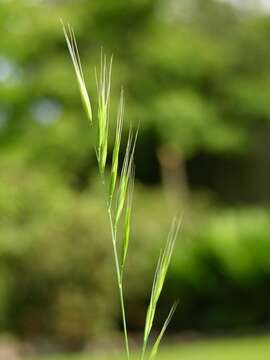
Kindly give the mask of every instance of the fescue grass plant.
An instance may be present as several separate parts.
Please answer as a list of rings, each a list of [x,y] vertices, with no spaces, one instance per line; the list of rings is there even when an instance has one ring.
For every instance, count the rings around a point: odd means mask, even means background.
[[[117,115],[115,137],[111,164],[108,163],[108,143],[110,127],[109,115],[112,67],[112,58],[108,59],[102,52],[101,57],[100,71],[95,71],[98,99],[97,120],[93,119],[92,106],[85,82],[78,49],[73,29],[68,24],[66,28],[63,24],[63,29],[69,52],[71,57],[83,104],[90,126],[97,135],[95,150],[101,181],[104,189],[107,213],[110,228],[113,252],[123,325],[126,358],[130,360],[130,350],[123,287],[123,278],[130,241],[135,170],[134,161],[134,153],[139,129],[134,130],[130,126],[123,163],[120,165],[120,149],[123,139],[122,134],[124,118],[124,91],[121,89]],[[175,242],[180,228],[180,218],[174,218],[164,247],[161,249],[154,277],[148,310],[146,316],[141,355],[141,360],[148,359],[155,359],[162,338],[178,304],[174,303],[155,342],[151,345],[149,340],[153,324],[159,298],[163,288],[173,251]],[[109,177],[105,170],[110,165]]]

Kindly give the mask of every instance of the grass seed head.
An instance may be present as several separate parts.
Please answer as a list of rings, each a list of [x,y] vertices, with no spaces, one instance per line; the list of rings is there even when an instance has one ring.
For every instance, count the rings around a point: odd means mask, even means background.
[[[111,84],[112,62],[112,56],[110,60],[109,65],[107,65],[107,59],[101,50],[101,57],[100,72],[98,77],[97,71],[95,72],[96,76],[97,89],[98,93],[98,142],[97,151],[100,170],[103,175],[105,168],[106,164],[108,147],[109,129],[109,105]]]
[[[157,265],[153,282],[152,289],[149,306],[148,307],[145,325],[144,338],[144,342],[147,343],[149,338],[150,333],[152,328],[157,305],[160,295],[164,285],[165,280],[170,263],[172,254],[181,223],[181,221],[174,218],[170,229],[164,249],[161,251]]]
[[[64,34],[68,48],[72,61],[74,68],[77,80],[82,101],[83,105],[84,108],[89,121],[91,125],[92,123],[92,110],[90,101],[85,82],[82,68],[78,49],[75,37],[74,32],[70,25],[68,25],[66,30],[65,26],[62,22],[63,30]]]
[[[178,301],[174,303],[167,317],[159,334],[152,348],[149,358],[149,360],[154,360],[157,354],[161,340],[162,340],[163,336],[166,331],[169,324],[175,312],[178,305]]]
[[[119,154],[121,142],[122,132],[123,127],[124,109],[124,100],[123,89],[121,89],[120,101],[119,102],[117,117],[117,124],[115,137],[115,141],[113,150],[113,154],[111,171],[110,192],[110,201],[112,201],[112,198],[114,194],[115,190],[116,183],[118,171],[119,158]]]

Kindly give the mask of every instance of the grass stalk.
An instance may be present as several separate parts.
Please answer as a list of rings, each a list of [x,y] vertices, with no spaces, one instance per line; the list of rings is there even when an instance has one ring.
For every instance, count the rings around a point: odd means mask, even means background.
[[[126,316],[124,300],[123,290],[123,286],[121,273],[119,259],[117,249],[116,233],[116,229],[114,226],[112,215],[111,207],[109,205],[107,208],[110,225],[111,234],[113,247],[114,257],[115,266],[116,270],[118,287],[119,291],[120,304],[121,306],[122,320],[124,332],[125,342],[125,347],[127,358],[129,360],[130,358],[129,342],[128,337],[127,327]]]
[[[84,79],[78,50],[73,29],[69,25],[67,31],[63,24],[63,29],[69,52],[71,57],[83,104],[91,126],[96,126],[97,130],[97,137],[95,147],[99,172],[105,195],[105,200],[109,222],[118,289],[124,335],[124,340],[126,355],[126,359],[130,359],[129,341],[123,289],[123,275],[126,264],[126,260],[128,253],[131,230],[132,207],[135,172],[134,157],[136,142],[138,134],[138,130],[134,133],[130,128],[123,162],[121,170],[119,168],[120,149],[123,125],[124,103],[123,90],[121,89],[117,118],[117,122],[110,175],[110,177],[107,182],[106,175],[106,171],[108,154],[110,125],[109,122],[109,111],[112,65],[112,57],[108,64],[105,55],[101,54],[100,74],[95,71],[97,86],[98,98],[97,121],[93,121],[92,109]],[[180,224],[180,220],[174,219],[164,248],[160,254],[155,273],[150,300],[146,316],[141,356],[141,360],[145,360],[150,335],[152,328],[158,301],[163,287],[170,262],[175,242],[178,235]],[[149,360],[153,360],[156,356],[160,343],[176,307],[175,303],[165,321],[160,333],[150,351]],[[119,230],[122,231],[122,251],[119,255],[118,236]]]

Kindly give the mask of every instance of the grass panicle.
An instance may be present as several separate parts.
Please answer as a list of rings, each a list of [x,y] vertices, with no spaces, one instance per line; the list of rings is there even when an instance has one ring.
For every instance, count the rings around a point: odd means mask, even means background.
[[[97,137],[95,147],[100,174],[101,181],[105,188],[107,210],[110,227],[113,252],[122,318],[126,356],[128,360],[130,359],[129,341],[128,335],[123,288],[123,275],[125,268],[130,240],[131,230],[132,209],[135,175],[134,154],[138,133],[138,129],[134,132],[130,126],[123,163],[120,171],[119,165],[120,161],[120,147],[122,142],[122,138],[124,118],[124,96],[123,89],[121,89],[120,97],[117,116],[114,145],[112,151],[112,161],[110,175],[108,179],[105,169],[107,164],[109,131],[109,108],[111,87],[112,59],[108,62],[106,57],[101,51],[101,61],[99,74],[95,70],[98,98],[97,122],[93,124],[97,127]],[[176,219],[173,220],[166,243],[160,254],[154,278],[150,300],[147,312],[143,340],[143,345],[141,359],[145,358],[146,350],[158,302],[165,280],[180,225],[180,221]],[[87,116],[91,124],[93,123],[91,105],[85,83],[78,50],[73,29],[68,25],[67,30],[63,23],[63,30],[69,51],[73,64],[83,103]],[[171,309],[157,338],[151,350],[148,359],[154,359],[157,353],[162,338],[166,330],[176,308],[176,302]],[[118,237],[122,239],[121,248],[119,245]],[[118,235],[121,229],[122,234]],[[109,189],[106,187],[109,183]]]

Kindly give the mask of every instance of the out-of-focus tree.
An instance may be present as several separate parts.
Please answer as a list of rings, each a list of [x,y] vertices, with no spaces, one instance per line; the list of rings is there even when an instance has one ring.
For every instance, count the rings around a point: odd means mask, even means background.
[[[15,245],[15,253],[22,246],[30,246],[20,260],[33,284],[33,292],[39,293],[39,276],[46,277],[38,266],[48,266],[41,261],[38,265],[32,251],[33,233],[46,251],[47,240],[51,240],[55,222],[61,231],[55,235],[60,243],[55,253],[64,245],[68,256],[79,256],[73,261],[80,266],[81,253],[73,254],[69,244],[74,238],[74,228],[82,238],[82,247],[86,236],[93,237],[87,217],[93,203],[87,207],[76,191],[88,190],[89,181],[94,179],[95,161],[91,146],[93,136],[83,113],[75,79],[62,32],[60,19],[74,26],[89,92],[96,110],[94,67],[99,64],[101,46],[108,55],[114,54],[112,110],[112,125],[121,84],[125,87],[127,116],[134,124],[141,123],[136,158],[137,178],[146,183],[157,183],[161,176],[169,191],[182,191],[185,195],[189,190],[186,172],[186,164],[202,153],[219,158],[240,156],[244,158],[251,155],[253,160],[247,166],[256,165],[255,175],[244,174],[242,186],[237,192],[247,192],[246,182],[252,178],[253,186],[261,191],[260,198],[265,197],[270,177],[266,170],[263,176],[258,176],[265,167],[266,146],[269,132],[270,108],[270,48],[268,44],[270,32],[270,17],[246,12],[225,1],[203,0],[120,0],[34,1],[18,0],[0,2],[0,154],[2,189],[0,205],[1,214],[11,213],[9,220],[0,220],[1,239],[9,234]],[[73,295],[65,281],[71,275],[72,269],[67,259],[63,265],[64,289],[54,288],[51,313],[56,310],[60,320],[50,327],[57,327],[56,333],[61,334],[61,325]],[[10,314],[23,304],[28,295],[26,287],[21,290],[26,294],[20,304],[7,301],[16,287],[12,285],[9,278],[10,267],[9,263],[1,268],[0,293],[1,313]],[[32,215],[17,234],[17,213],[24,223],[26,214],[20,207],[21,197],[30,207],[38,201],[37,213]],[[75,287],[81,288],[75,300],[82,315],[86,307],[83,294],[90,289],[75,279]],[[95,296],[108,296],[111,288],[100,290],[95,278],[89,270],[89,279]],[[26,191],[25,180],[37,182],[37,194],[33,194],[34,188]],[[56,212],[55,219],[51,217],[54,201],[65,206]],[[88,208],[75,219],[73,226],[71,217],[76,215],[76,207]],[[46,211],[42,210],[43,196],[49,203]],[[49,186],[39,188],[40,176]],[[205,171],[200,166],[195,174],[200,176]],[[147,232],[151,225],[143,223],[143,230]],[[2,177],[7,171],[9,181],[3,181]],[[18,316],[19,328],[25,322]],[[11,206],[11,198],[20,199]],[[15,283],[21,285],[17,272]],[[89,261],[97,256],[89,253]],[[15,185],[6,184],[15,178]],[[96,250],[104,251],[102,243]],[[223,183],[231,177],[229,171]],[[66,228],[67,234],[63,234],[61,228]],[[4,323],[8,323],[8,319],[0,319]],[[78,279],[82,269],[78,268]],[[263,179],[267,186],[261,186]],[[42,329],[42,322],[37,322]]]
[[[176,156],[180,162],[201,151],[213,153],[237,153],[247,151],[250,135],[258,123],[269,119],[270,109],[268,103],[269,83],[268,79],[269,57],[270,53],[267,44],[270,27],[268,17],[250,17],[233,8],[229,3],[212,1],[158,1],[154,0],[132,1],[81,1],[70,1],[29,3],[25,1],[1,3],[1,53],[0,64],[1,86],[1,147],[5,155],[9,148],[25,161],[59,171],[71,182],[78,187],[86,186],[93,162],[89,152],[91,135],[83,118],[76,86],[64,43],[59,19],[70,22],[75,28],[85,70],[91,97],[95,91],[94,68],[99,62],[100,49],[102,45],[108,54],[114,53],[115,59],[113,81],[114,106],[120,86],[124,84],[126,91],[128,115],[135,122],[140,121],[142,136],[147,136],[143,146],[148,148],[148,140],[155,139],[150,151],[149,159],[155,158],[161,148],[161,165],[169,166],[170,158]],[[152,176],[142,169],[138,174],[142,173],[146,181]],[[139,167],[146,168],[150,165],[139,161]]]

